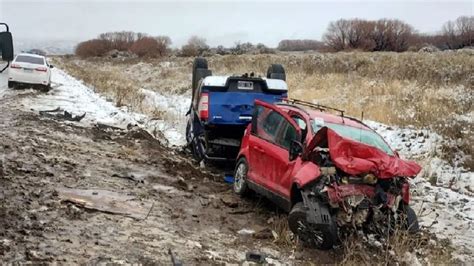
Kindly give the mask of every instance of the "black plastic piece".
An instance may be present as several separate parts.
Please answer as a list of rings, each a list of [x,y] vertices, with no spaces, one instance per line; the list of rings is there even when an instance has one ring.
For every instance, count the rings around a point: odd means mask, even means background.
[[[332,223],[331,216],[327,207],[322,204],[319,200],[315,199],[313,195],[310,194],[313,192],[306,190],[302,190],[304,191],[301,191],[303,197],[303,201],[305,205],[308,209],[307,221],[310,223],[318,225],[331,225]]]

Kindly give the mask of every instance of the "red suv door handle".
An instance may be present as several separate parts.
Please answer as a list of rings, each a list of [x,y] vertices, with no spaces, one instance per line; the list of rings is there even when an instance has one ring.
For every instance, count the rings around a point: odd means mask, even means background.
[[[255,150],[257,150],[259,152],[264,154],[265,152],[266,151],[259,146],[255,146]]]

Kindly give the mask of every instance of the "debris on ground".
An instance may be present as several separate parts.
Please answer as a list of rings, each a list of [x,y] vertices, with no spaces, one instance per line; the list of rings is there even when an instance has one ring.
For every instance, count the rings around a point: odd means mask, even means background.
[[[245,235],[243,236],[251,235],[255,234],[255,231],[251,229],[248,229],[244,228],[242,229],[237,232],[240,235]]]
[[[246,253],[246,261],[250,262],[254,262],[259,264],[263,264],[267,262],[268,255],[258,252],[254,251],[250,251]]]
[[[132,173],[128,173],[126,174],[113,174],[112,177],[116,177],[130,180],[135,182],[136,183],[146,184],[145,183],[145,177],[140,175],[137,175]]]
[[[175,266],[181,266],[183,265],[181,261],[178,259],[176,257],[170,248],[169,250],[168,248],[168,252],[171,258],[172,265]]]
[[[64,110],[64,111],[59,108],[58,106],[58,108],[51,110],[49,110],[39,111],[39,114],[43,116],[48,117],[65,120],[68,121],[72,121],[79,122],[85,117],[86,113],[84,113],[81,115],[74,116],[73,114],[69,112]]]
[[[235,208],[239,206],[239,199],[234,195],[228,194],[224,194],[221,198],[221,200],[226,206],[231,208]]]
[[[99,129],[102,130],[111,130],[122,131],[125,130],[119,127],[114,126],[105,124],[103,123],[99,123],[99,122],[94,125],[94,126]]]
[[[99,189],[95,190],[90,190],[72,189],[62,188],[58,190],[59,196],[63,202],[69,202],[81,207],[88,209],[101,211],[103,212],[122,215],[141,220],[147,217],[152,207],[152,203],[141,201],[137,201],[135,196],[131,196],[111,191],[103,190]]]

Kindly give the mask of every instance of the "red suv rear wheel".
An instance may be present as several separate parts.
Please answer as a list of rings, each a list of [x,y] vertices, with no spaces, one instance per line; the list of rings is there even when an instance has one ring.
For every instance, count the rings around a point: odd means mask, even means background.
[[[242,196],[246,195],[249,191],[248,185],[247,184],[247,180],[248,164],[245,158],[241,157],[237,162],[234,174],[234,180],[233,189],[235,193]]]

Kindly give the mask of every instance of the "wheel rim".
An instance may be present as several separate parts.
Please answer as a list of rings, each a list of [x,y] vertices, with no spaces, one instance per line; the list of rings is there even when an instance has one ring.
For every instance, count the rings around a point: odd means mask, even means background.
[[[321,230],[319,230],[314,226],[308,225],[306,221],[304,221],[300,220],[299,222],[298,220],[298,237],[302,239],[303,241],[307,242],[311,242],[315,245],[317,246],[321,246],[322,245],[324,240],[324,236]]]
[[[246,167],[244,163],[240,163],[237,168],[236,175],[235,173],[234,180],[234,189],[236,192],[240,192],[245,182],[245,177]]]

